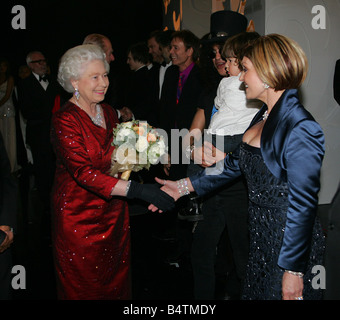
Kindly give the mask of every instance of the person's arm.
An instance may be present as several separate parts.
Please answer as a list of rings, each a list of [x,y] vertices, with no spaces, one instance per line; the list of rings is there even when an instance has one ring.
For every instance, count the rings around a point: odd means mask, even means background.
[[[1,182],[0,191],[1,189],[0,198],[0,228],[5,234],[5,238],[0,244],[0,252],[2,252],[8,248],[13,241],[13,231],[16,227],[17,203],[17,184],[11,173],[11,169],[10,164],[4,144],[2,136],[0,132],[0,184]]]
[[[194,190],[199,196],[203,196],[224,185],[232,181],[241,175],[241,171],[239,167],[239,146],[236,150],[227,154],[223,161],[219,161],[213,166],[207,168],[199,174],[189,178]]]
[[[229,153],[224,160],[219,162],[216,166],[207,168],[199,174],[179,180],[175,181],[166,180],[155,178],[156,182],[163,186],[161,189],[169,195],[176,201],[181,197],[195,191],[199,196],[203,196],[234,180],[242,174],[238,165],[238,161],[239,157],[237,148],[236,152]],[[157,210],[154,205],[148,208],[153,211]]]
[[[11,96],[14,88],[14,79],[15,78],[11,77],[7,80],[7,83],[6,92],[4,96],[0,101],[0,106],[1,106],[8,101],[8,100]]]
[[[306,120],[299,123],[292,131],[286,143],[285,158],[287,177],[289,192],[288,198],[289,202],[289,206],[287,210],[287,218],[282,245],[278,261],[278,265],[283,269],[304,273],[306,268],[314,223],[318,204],[318,193],[320,189],[320,174],[324,152],[324,136],[321,127],[314,121]]]
[[[136,198],[141,199],[150,203],[155,203],[158,207],[164,211],[173,209],[174,203],[173,199],[165,193],[156,185],[142,185],[132,181],[126,181],[118,179],[102,172],[94,166],[87,152],[83,137],[81,130],[81,126],[76,121],[73,116],[64,112],[53,117],[52,142],[56,153],[62,160],[69,173],[77,182],[80,186],[109,200],[114,196],[120,196],[130,198]]]
[[[198,107],[194,117],[189,130],[190,132],[194,130],[195,129],[199,130],[202,133],[205,127],[205,116],[204,109],[199,108]]]
[[[190,128],[189,133],[183,140],[183,147],[188,157],[196,164],[200,165],[205,168],[209,167],[219,161],[223,160],[227,154],[217,149],[209,142],[205,141],[203,145],[196,142],[201,141],[202,135],[203,135],[206,121],[205,120],[205,109],[198,108],[195,115]]]
[[[283,240],[278,260],[278,265],[285,271],[282,280],[282,289],[283,299],[288,300],[293,300],[302,297],[303,287],[303,275],[306,270],[310,246],[311,246],[312,232],[315,219],[318,202],[318,193],[320,189],[320,174],[322,162],[324,154],[324,136],[321,128],[316,122],[307,120],[299,123],[293,130],[287,142],[287,148],[285,154],[285,162],[287,166],[287,176],[289,191],[289,206],[287,212],[287,217]]]
[[[51,140],[56,154],[62,160],[65,167],[69,173],[78,184],[84,188],[96,194],[109,200],[112,196],[111,193],[119,179],[116,178],[102,172],[94,166],[88,154],[83,135],[81,122],[80,124],[71,113],[65,112],[55,114],[52,120]]]

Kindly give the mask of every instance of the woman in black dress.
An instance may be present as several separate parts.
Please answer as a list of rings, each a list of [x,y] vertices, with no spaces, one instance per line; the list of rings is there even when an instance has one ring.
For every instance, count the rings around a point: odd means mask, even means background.
[[[157,180],[164,185],[162,189],[175,199],[194,191],[201,196],[210,192],[243,174],[247,180],[249,203],[250,251],[247,272],[243,294],[243,299],[263,300],[270,299],[300,300],[305,299],[321,299],[322,290],[313,288],[313,267],[322,264],[323,259],[324,239],[316,213],[320,183],[320,173],[324,152],[324,135],[320,126],[300,102],[297,89],[301,86],[307,75],[308,63],[304,52],[296,42],[281,35],[271,34],[260,38],[244,52],[242,61],[243,69],[241,80],[245,83],[247,99],[260,99],[265,103],[244,134],[240,147],[226,156],[223,163],[218,163],[213,167],[208,168],[201,174],[177,181]],[[151,206],[152,211],[157,209]]]

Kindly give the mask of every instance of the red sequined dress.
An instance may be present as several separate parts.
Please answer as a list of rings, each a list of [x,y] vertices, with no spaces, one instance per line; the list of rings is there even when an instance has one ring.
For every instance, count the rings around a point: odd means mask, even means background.
[[[120,198],[110,196],[111,191],[118,180],[106,174],[110,167],[113,148],[111,144],[113,136],[112,129],[118,122],[117,116],[114,110],[108,105],[102,104],[107,129],[95,125],[87,114],[77,106],[69,102],[59,111],[54,116],[51,137],[57,159],[57,165],[52,198],[52,222],[53,246],[57,279],[58,299],[75,299],[79,300],[88,299],[96,300],[103,299],[130,299],[129,269],[130,259],[130,241],[128,207],[126,202]]]

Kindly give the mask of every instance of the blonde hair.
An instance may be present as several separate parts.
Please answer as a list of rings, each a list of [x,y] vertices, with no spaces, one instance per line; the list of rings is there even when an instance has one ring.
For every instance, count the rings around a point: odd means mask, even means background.
[[[308,62],[305,53],[298,43],[291,39],[282,35],[276,34],[272,34],[263,36],[256,40],[254,44],[245,51],[244,55],[251,60],[260,79],[265,83],[276,90],[294,89],[299,88],[307,77],[308,69]]]

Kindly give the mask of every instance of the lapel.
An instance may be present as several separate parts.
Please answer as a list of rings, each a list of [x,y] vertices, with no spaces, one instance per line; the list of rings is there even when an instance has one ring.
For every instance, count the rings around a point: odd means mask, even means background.
[[[261,151],[264,159],[272,173],[277,177],[285,181],[287,180],[285,168],[285,148],[290,133],[296,124],[304,118],[307,118],[303,108],[300,108],[301,105],[298,96],[298,91],[295,89],[287,89],[282,95],[273,108],[263,128],[261,139]],[[266,104],[262,109],[267,108]]]
[[[39,92],[39,94],[43,93],[46,94],[50,87],[50,81],[49,79],[49,84],[46,90],[44,89],[37,78],[32,74],[30,75],[31,79],[32,90],[36,91],[34,92]]]

